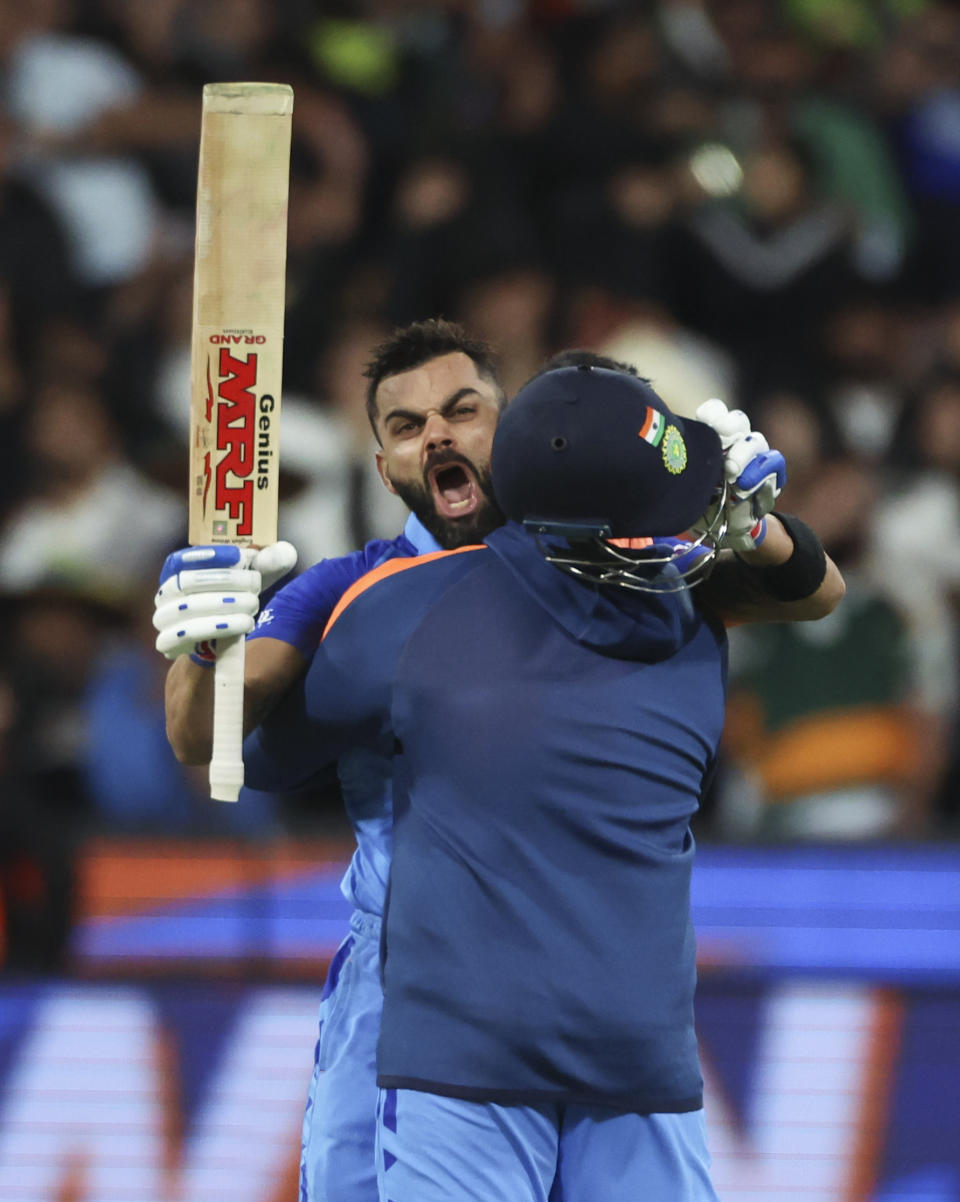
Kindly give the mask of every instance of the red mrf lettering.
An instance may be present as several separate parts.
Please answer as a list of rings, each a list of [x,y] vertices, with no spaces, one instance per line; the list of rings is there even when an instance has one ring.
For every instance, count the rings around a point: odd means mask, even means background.
[[[243,536],[252,534],[252,505],[253,491],[251,477],[254,463],[255,423],[255,399],[253,388],[256,382],[258,355],[252,352],[246,359],[235,358],[227,347],[221,347],[219,354],[219,376],[216,443],[219,454],[216,471],[215,510],[225,512],[237,521],[236,536]]]

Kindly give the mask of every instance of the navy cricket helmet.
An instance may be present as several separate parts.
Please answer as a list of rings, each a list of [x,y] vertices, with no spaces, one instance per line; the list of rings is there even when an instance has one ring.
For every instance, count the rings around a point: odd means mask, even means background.
[[[617,583],[647,591],[671,591],[705,575],[723,531],[723,454],[718,434],[704,423],[674,414],[646,381],[626,373],[588,365],[545,371],[524,385],[505,409],[493,441],[492,480],[496,498],[507,517],[552,540],[550,561],[600,583]],[[714,519],[690,541],[677,540],[709,511]],[[643,549],[617,547],[609,540],[652,540]],[[573,558],[557,552],[556,539],[578,552]],[[598,570],[598,561],[613,568]]]

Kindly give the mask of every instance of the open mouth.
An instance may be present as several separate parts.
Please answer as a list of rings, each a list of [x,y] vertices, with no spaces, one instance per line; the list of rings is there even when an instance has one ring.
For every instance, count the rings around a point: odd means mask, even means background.
[[[435,507],[438,514],[443,517],[454,518],[466,516],[475,512],[480,502],[479,490],[472,472],[460,463],[448,463],[431,469],[428,476]]]

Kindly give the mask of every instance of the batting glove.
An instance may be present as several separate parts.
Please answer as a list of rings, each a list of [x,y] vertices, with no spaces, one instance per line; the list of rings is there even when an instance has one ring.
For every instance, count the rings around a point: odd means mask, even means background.
[[[751,429],[749,418],[742,410],[731,410],[719,399],[709,399],[696,410],[696,418],[716,431],[720,438],[724,456],[724,473],[728,486],[725,514],[727,529],[718,546],[736,551],[749,551],[761,546],[766,534],[766,515],[773,510],[776,500],[786,482],[786,467],[783,454],[770,448],[765,436]],[[717,508],[714,504],[695,525],[695,529],[703,529],[717,517]]]
[[[258,550],[231,546],[197,546],[176,551],[167,557],[160,574],[160,587],[155,596],[154,626],[159,633],[155,644],[157,649],[170,660],[187,653],[197,663],[211,665],[216,661],[216,638],[245,635],[253,630],[261,593],[290,571],[296,563],[297,553],[290,543],[282,541]]]

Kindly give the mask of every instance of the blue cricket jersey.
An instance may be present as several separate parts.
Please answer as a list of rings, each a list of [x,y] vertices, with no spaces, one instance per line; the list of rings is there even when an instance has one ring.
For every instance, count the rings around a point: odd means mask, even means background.
[[[544,561],[526,532],[513,523],[489,536],[486,546],[385,566],[354,586],[301,684],[247,744],[250,771],[279,759],[299,771],[357,744],[394,757],[394,852],[382,947],[385,1002],[378,1056],[379,1084],[490,1102],[579,1101],[650,1113],[699,1109],[703,1100],[694,1029],[695,949],[688,902],[694,845],[689,825],[720,742],[724,708],[726,641],[721,627],[701,614],[687,594],[653,596],[596,589],[571,579]]]
[[[439,544],[412,513],[401,535],[391,540],[371,540],[361,549],[346,556],[319,561],[278,591],[262,611],[250,639],[269,637],[290,643],[308,660],[314,655],[330,616],[343,594],[360,578],[391,559],[414,557],[439,550]],[[337,762],[337,771],[347,813],[353,827],[357,846],[340,886],[344,896],[355,908],[376,915],[382,914],[391,854],[392,832],[392,762],[368,748],[356,747],[344,752]],[[283,764],[272,774],[272,783],[256,783],[249,772],[245,773],[248,785],[255,788],[278,790],[306,782],[285,780]]]

